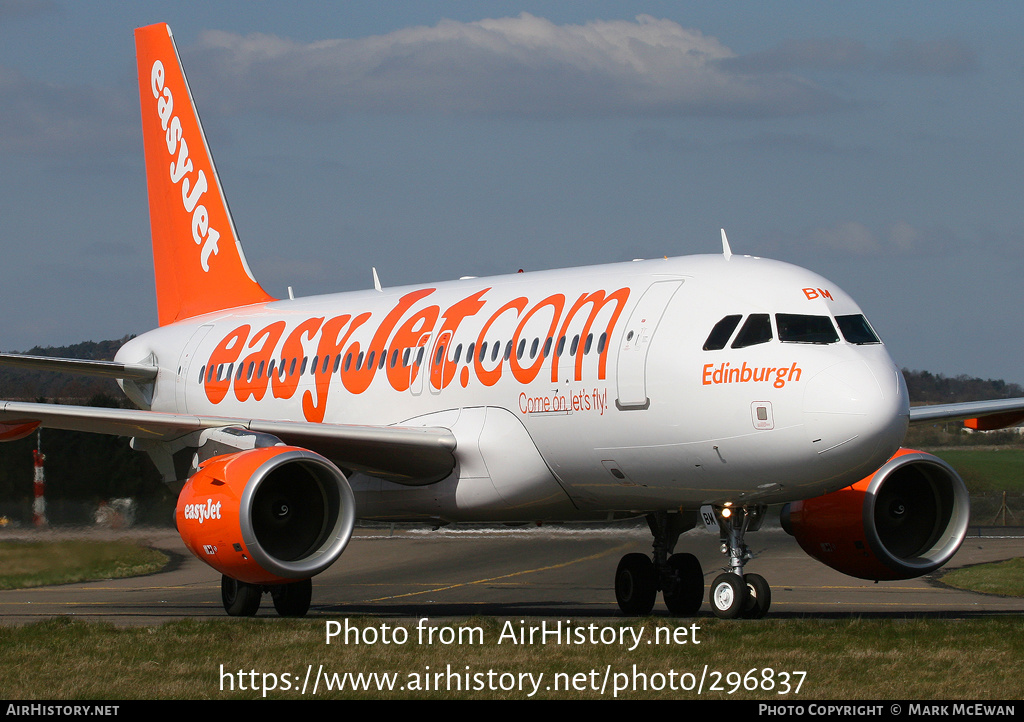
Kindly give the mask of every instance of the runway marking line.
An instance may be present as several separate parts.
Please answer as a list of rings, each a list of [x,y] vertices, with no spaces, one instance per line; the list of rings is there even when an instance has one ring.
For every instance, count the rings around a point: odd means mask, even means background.
[[[582,562],[598,559],[633,546],[631,542],[592,555],[565,562],[532,569],[523,570],[488,578],[475,580],[395,595],[365,600],[367,602],[377,602],[408,597],[429,593],[434,593],[474,585],[494,582],[498,580],[561,568]]]

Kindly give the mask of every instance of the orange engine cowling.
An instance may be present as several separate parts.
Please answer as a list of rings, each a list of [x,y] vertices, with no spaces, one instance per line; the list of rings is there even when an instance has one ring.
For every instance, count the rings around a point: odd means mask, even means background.
[[[947,562],[959,548],[965,536],[969,517],[969,497],[963,481],[951,466],[934,455],[902,448],[874,474],[851,486],[823,496],[787,504],[782,511],[783,528],[794,536],[806,553],[825,564],[847,575],[870,580],[908,579],[930,573]]]
[[[180,493],[176,510],[176,525],[186,546],[200,559],[229,577],[252,584],[279,584],[309,578],[325,570],[341,555],[351,536],[355,519],[353,493],[343,473],[329,460],[313,452],[295,447],[273,446],[213,457],[201,465],[200,470],[190,478]]]

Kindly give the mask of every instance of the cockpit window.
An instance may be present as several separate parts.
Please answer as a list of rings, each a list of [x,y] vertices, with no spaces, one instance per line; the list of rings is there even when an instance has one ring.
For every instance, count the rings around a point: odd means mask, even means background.
[[[744,323],[731,347],[735,349],[742,348],[768,342],[772,340],[772,333],[769,314],[751,314]]]
[[[778,313],[776,317],[780,341],[787,342],[818,344],[827,344],[839,342],[839,337],[829,317],[795,314],[786,314]]]
[[[836,320],[839,326],[840,331],[847,342],[858,345],[873,344],[880,344],[880,340],[871,328],[866,319],[862,314],[853,315],[837,316]]]
[[[742,316],[738,314],[726,316],[717,323],[716,323],[705,343],[703,347],[704,351],[723,349],[737,326]]]

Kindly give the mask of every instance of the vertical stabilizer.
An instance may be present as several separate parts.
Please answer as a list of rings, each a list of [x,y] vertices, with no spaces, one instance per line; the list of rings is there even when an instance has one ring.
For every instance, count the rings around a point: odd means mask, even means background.
[[[160,326],[213,311],[273,300],[254,279],[245,259],[168,25],[157,24],[135,30],[156,287]]]

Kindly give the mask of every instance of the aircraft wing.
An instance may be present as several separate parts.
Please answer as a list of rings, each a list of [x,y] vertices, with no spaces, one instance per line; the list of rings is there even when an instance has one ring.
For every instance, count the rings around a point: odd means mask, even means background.
[[[38,426],[134,437],[145,440],[168,441],[205,429],[232,427],[270,434],[287,444],[303,447],[319,453],[345,468],[354,469],[402,483],[418,485],[436,481],[448,475],[454,467],[455,437],[449,429],[433,427],[365,426],[191,415],[132,410],[36,403],[0,401],[0,428],[11,432],[9,439],[20,438]]]
[[[1017,424],[1024,420],[1024,398],[1011,398],[994,400],[918,406],[910,407],[910,423],[924,423],[948,420],[964,420],[967,427],[979,430],[991,430],[1003,428]]]

